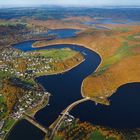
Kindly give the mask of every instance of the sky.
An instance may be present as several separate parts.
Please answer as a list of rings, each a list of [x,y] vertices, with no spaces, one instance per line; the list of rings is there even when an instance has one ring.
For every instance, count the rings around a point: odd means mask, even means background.
[[[88,6],[102,6],[107,5],[107,6],[111,5],[113,6],[117,5],[122,6],[120,5],[124,6],[129,5],[129,6],[133,5],[140,6],[140,0],[0,0],[0,6],[7,5],[12,6],[16,5],[23,6],[40,5],[70,5],[79,6],[83,5]]]

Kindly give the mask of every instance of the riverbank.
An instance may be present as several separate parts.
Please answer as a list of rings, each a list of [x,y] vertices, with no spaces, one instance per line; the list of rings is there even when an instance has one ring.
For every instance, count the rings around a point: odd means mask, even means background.
[[[10,128],[6,134],[4,135],[3,140],[7,140],[10,133],[15,125],[19,123],[18,122],[22,120],[23,119],[18,119],[20,120],[15,120],[15,121],[10,127]]]
[[[140,80],[138,76],[140,73],[137,69],[134,73],[134,71],[132,67],[128,67],[128,63],[135,67],[138,65],[138,60],[140,56],[138,52],[134,50],[139,47],[139,43],[138,41],[136,42],[134,38],[130,40],[130,35],[132,36],[139,33],[139,31],[134,27],[136,26],[128,26],[128,30],[124,30],[121,28],[116,28],[112,30],[99,30],[89,29],[79,34],[74,38],[64,39],[55,40],[51,41],[44,41],[37,43],[33,44],[32,48],[33,47],[39,48],[42,47],[59,44],[71,44],[83,46],[88,48],[98,53],[101,57],[102,61],[99,67],[91,75],[84,79],[82,86],[82,93],[83,97],[88,97],[95,98],[106,99],[109,97],[122,85],[133,82],[139,82]],[[134,51],[134,54],[130,53]]]
[[[86,65],[90,67],[91,71],[97,67],[100,61],[100,60],[99,56],[95,53],[93,53],[89,50],[79,46],[79,47],[75,48],[75,45],[65,45],[63,46],[59,45],[59,48],[65,48],[63,49],[69,48],[76,51],[76,52],[80,52],[81,55],[83,51],[88,54],[90,54],[90,56],[83,53],[84,58],[83,62],[79,63],[80,65],[77,66],[72,70],[60,75],[56,74],[58,75],[48,76],[50,75],[45,76],[41,76],[36,79],[45,89],[51,93],[52,93],[53,97],[51,98],[50,99],[50,106],[46,106],[46,108],[42,109],[34,116],[36,120],[45,126],[49,126],[49,122],[51,125],[51,123],[55,121],[55,120],[58,116],[60,114],[59,111],[61,112],[64,108],[79,98],[82,98],[78,89],[80,89],[81,79],[87,75],[87,74],[88,73],[83,71]],[[42,119],[41,118],[42,122],[37,116],[42,112],[47,111],[49,108],[52,109],[52,106],[57,109],[55,111],[55,113],[57,114],[50,117],[48,116],[52,114],[51,112],[45,113],[48,115],[42,115],[39,117],[43,116],[46,118]],[[94,58],[97,59],[97,64],[88,64],[85,60],[91,57],[93,60]],[[50,90],[51,86],[57,86],[56,85],[58,85],[58,88],[62,89],[58,92],[60,94],[56,94],[57,90],[57,87],[56,88],[54,87],[53,88],[54,91]],[[51,85],[51,81],[50,81],[46,79],[53,78],[56,77],[58,77]],[[69,88],[64,88],[64,86],[67,87],[67,84],[70,89],[74,89],[74,91],[70,90],[67,89]],[[61,98],[60,100],[55,98],[55,96],[59,96]],[[56,46],[52,46],[54,47],[49,47],[55,49],[58,47]],[[51,101],[53,100],[57,102],[55,104]],[[62,105],[58,102],[60,101],[63,101]],[[28,43],[23,45],[27,46],[29,45],[26,45],[31,43],[26,42]],[[77,68],[81,69],[81,71],[80,72]],[[21,48],[23,48],[23,46],[21,43]],[[79,82],[78,86],[75,85]],[[58,78],[60,77],[64,77],[62,78]],[[44,122],[46,123],[48,124],[44,124]],[[64,80],[65,78],[66,80],[66,81]],[[45,86],[48,85],[48,87]],[[64,97],[64,102],[63,100]],[[80,75],[80,79],[79,77]],[[68,102],[67,100],[68,98]],[[69,78],[71,79],[68,79]],[[55,83],[56,81],[56,84]]]
[[[8,134],[5,140],[12,140],[19,139],[17,140],[21,139],[21,140],[33,138],[35,140],[42,140],[44,138],[45,134],[42,130],[35,126],[30,123],[30,120],[28,120],[24,118],[22,118],[22,119],[18,121],[18,122],[11,130],[9,134],[9,136]],[[31,136],[30,134],[30,130],[32,130],[31,132]]]
[[[19,41],[13,42],[8,46],[11,46],[16,45],[23,42],[30,41],[36,41],[49,40],[53,38],[47,37],[36,37],[34,38],[24,39]]]
[[[38,73],[36,76],[37,77],[45,75],[53,75],[62,74],[71,70],[82,63],[83,62],[85,61],[84,55],[78,52],[75,52],[75,54],[70,54],[72,55],[64,60],[61,60],[57,62],[52,63],[51,66],[55,67],[53,68],[55,69],[45,72],[41,73],[43,72]],[[70,49],[68,48],[64,48],[68,50]],[[72,50],[71,50],[69,51],[74,51]]]
[[[38,103],[36,107],[30,110],[27,110],[26,113],[27,114],[33,117],[34,117],[37,112],[42,109],[47,105],[48,105],[50,96],[50,93],[49,93],[46,95],[44,94],[40,102]]]
[[[84,59],[79,62],[75,64],[69,68],[65,70],[63,70],[56,72],[46,73],[40,75],[49,75],[47,76],[55,75],[62,74],[71,70],[79,65],[86,60]]]
[[[35,118],[45,126],[49,126],[53,122],[56,120],[55,116],[59,117],[58,116],[63,109],[64,111],[65,106],[67,106],[76,100],[82,97],[80,95],[80,90],[77,90],[81,85],[82,80],[87,76],[93,71],[96,69],[100,62],[100,60],[99,56],[95,53],[91,51],[80,46],[77,46],[73,45],[70,47],[84,54],[86,61],[82,64],[78,66],[74,69],[73,70],[63,74],[64,75],[45,76],[41,77],[38,79],[40,84],[51,93],[52,93],[53,97],[50,101],[50,106],[45,106],[47,107],[42,110],[41,110],[36,114]],[[79,111],[82,110],[80,111],[88,110],[90,107],[93,112],[89,114],[93,114],[93,116],[97,113],[98,115],[98,112],[96,112],[96,109],[101,107],[101,105],[100,105],[96,108],[93,103],[89,101],[89,102],[85,103],[84,103],[79,106],[82,106],[80,109],[75,111],[79,113],[77,114],[80,114]],[[96,123],[95,119],[100,118],[101,120],[107,118],[102,116],[105,116],[103,115],[99,115],[98,117],[93,120],[89,120],[89,122]],[[71,46],[69,45],[61,45],[57,46],[51,46],[47,48],[61,48]],[[78,115],[75,113],[71,115],[81,119],[82,121],[86,121],[89,119],[82,120],[82,116],[84,115],[76,116]],[[85,73],[85,68],[88,68],[87,71],[90,70],[87,75],[86,71]],[[91,62],[95,61],[96,64],[94,66]],[[86,103],[87,104],[90,102],[91,103],[87,108]],[[75,85],[78,83],[78,87],[77,89]],[[52,115],[50,114],[54,112],[56,115]],[[110,107],[106,107],[103,109],[110,108],[111,108],[111,106]],[[86,106],[84,109],[83,109],[83,105],[84,106]],[[81,76],[84,74],[86,76]],[[96,61],[96,57],[98,58]],[[70,88],[68,91],[68,87]],[[78,96],[77,98],[77,94],[78,92]],[[87,114],[89,113],[85,113],[83,114]],[[114,115],[110,115],[108,116],[112,116]],[[107,125],[109,124],[110,120]],[[68,79],[71,78],[71,80]],[[73,90],[70,89],[74,88],[73,89]],[[76,109],[78,107],[77,105]],[[103,111],[102,109],[101,113]],[[106,111],[105,109],[104,113]],[[71,77],[73,76],[74,78]],[[65,89],[64,87],[65,84]],[[71,99],[72,96],[72,101]],[[92,55],[93,53],[93,57]],[[63,99],[63,103],[62,101]],[[64,109],[63,107],[64,105]],[[94,112],[95,110],[95,114]]]
[[[59,39],[57,40],[45,42],[43,40],[42,44],[41,42],[37,42],[33,43],[32,47],[35,48],[45,47],[55,45],[67,44],[68,45],[75,45],[82,46],[96,52],[99,56],[100,56],[101,60],[100,64],[98,66],[95,71],[96,72],[100,67],[102,63],[102,58],[103,60],[101,53],[97,50],[95,51],[93,48],[89,47],[90,46],[84,43],[80,43],[78,42],[74,43],[76,42],[71,40],[73,39]],[[90,99],[96,102],[103,103],[101,104],[109,105],[109,102],[106,97],[105,99],[99,101],[95,96],[93,99],[93,97]],[[85,81],[83,81],[81,87],[81,94],[83,98],[86,98],[86,96],[83,91],[83,87],[84,83],[83,82]]]
[[[65,48],[65,49],[58,51],[58,49],[56,50],[57,49],[49,50],[53,52],[54,52],[55,55],[54,58],[59,58],[57,59],[52,59],[49,61],[51,59],[47,59],[47,58],[51,58],[50,56],[50,51],[49,53],[49,57],[48,56],[46,50],[39,50],[43,53],[40,54],[45,57],[46,57],[46,59],[42,59],[42,61],[46,62],[47,61],[49,62],[51,67],[50,68],[55,68],[51,71],[47,70],[46,72],[40,71],[39,72],[35,77],[30,75],[27,75],[31,78],[30,79],[26,79],[24,76],[24,71],[22,71],[23,73],[22,77],[14,78],[16,79],[12,82],[16,85],[11,87],[10,88],[12,89],[17,89],[19,83],[22,85],[23,88],[30,87],[39,87],[34,83],[36,82],[32,82],[33,80],[33,78],[46,75],[50,75],[59,74],[67,72],[80,64],[85,60],[82,54],[77,51],[71,49]],[[24,97],[25,95],[25,91],[23,95],[22,93],[20,98],[15,101],[16,105],[14,103],[12,108],[11,106],[11,113],[9,116],[11,115],[12,116],[14,120],[21,118],[23,114],[22,111],[20,114],[20,109],[21,109],[33,116],[40,110],[43,108],[47,105],[49,101],[48,96],[44,95],[43,98],[41,95],[46,92],[46,90],[42,91],[36,89],[35,91],[31,90],[29,94],[29,90],[28,93],[29,95],[31,92],[35,93],[35,96],[31,95],[33,96],[26,95],[28,96]],[[9,97],[10,100],[11,98],[10,94],[9,94],[11,90],[7,91],[6,88],[9,89],[9,88],[7,85],[5,87],[6,92]],[[37,69],[39,69],[39,61],[36,62],[38,63],[34,63],[37,61],[32,61],[34,62],[32,63],[37,65]],[[20,52],[22,53],[21,57],[27,54],[26,52]],[[11,64],[13,62],[15,56],[11,55],[9,55],[13,58],[13,60],[11,60]],[[17,113],[14,109],[15,112],[12,112],[13,111],[12,109],[17,107]],[[61,52],[60,51],[65,52],[65,55],[61,53],[57,53],[57,52]],[[18,90],[14,90],[12,93],[12,95],[16,94],[14,92]],[[21,81],[21,78],[24,82],[22,84],[20,83]],[[28,57],[26,63],[28,66]],[[12,103],[14,102],[15,98],[13,98]],[[15,54],[16,51],[17,50],[13,50]],[[40,66],[44,66],[44,62],[43,64]],[[33,54],[28,54],[33,56]],[[34,54],[36,57],[38,55]],[[25,71],[26,69],[28,67],[25,67]],[[30,61],[31,63],[31,59],[30,57]],[[20,54],[19,52],[18,55]],[[52,52],[51,55],[53,54]],[[41,59],[37,59],[39,60]],[[20,62],[19,60],[18,62]],[[46,66],[45,68],[47,68]],[[25,58],[26,60],[26,57]],[[47,64],[48,66],[48,63]],[[52,66],[53,64],[53,67]],[[10,76],[9,77],[10,79]],[[35,99],[37,100],[34,100]],[[28,105],[29,104],[31,105]]]
[[[43,46],[37,46],[42,44],[41,42],[41,44],[39,43],[38,45],[38,42],[33,43],[32,47],[34,48],[38,48],[43,47],[54,45],[58,45],[62,44],[62,42],[65,44],[72,45],[76,45],[85,47],[93,51],[96,51],[90,47],[87,45],[83,43],[75,43],[68,40],[70,39],[65,39],[64,41],[63,39],[61,40],[52,41],[46,42],[44,44],[44,41],[43,41]],[[102,99],[97,97],[90,97],[92,101],[106,105],[109,105],[110,104],[107,98]],[[84,83],[84,82],[83,80],[81,87],[81,94],[83,98],[89,97],[87,96],[86,95],[83,91]],[[102,56],[99,51],[97,51],[95,52],[100,56],[101,60],[100,64],[99,65],[96,69],[95,72],[98,70],[102,63]]]
[[[30,116],[34,116],[37,112],[43,108],[49,103],[49,99],[51,95],[51,94],[47,92],[49,94],[45,95],[44,95],[43,99],[42,99],[37,107],[38,108],[36,108],[32,110],[27,112],[27,114],[32,115]],[[85,61],[85,59],[82,60],[78,62],[80,63],[78,63],[67,69],[63,71],[56,72],[52,73],[48,74],[50,73],[45,73],[47,74],[44,73],[45,76],[46,74],[50,76],[53,75],[55,75],[62,74],[71,70],[79,65]],[[41,88],[45,91],[44,87],[41,85],[35,80],[35,82],[37,82]],[[45,101],[45,96],[47,96],[47,101]]]

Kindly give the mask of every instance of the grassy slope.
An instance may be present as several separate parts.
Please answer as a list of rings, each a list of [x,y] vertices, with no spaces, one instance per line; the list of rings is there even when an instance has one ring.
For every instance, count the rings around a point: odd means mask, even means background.
[[[68,48],[63,48],[65,49],[52,49],[45,51],[47,50],[41,50],[37,52],[42,53],[40,54],[48,58],[52,58],[56,60],[62,60],[63,61],[67,59],[71,58],[77,54],[77,52]]]
[[[79,44],[91,49],[96,52],[99,53],[102,58],[102,62],[100,66],[98,68],[96,72],[95,72],[90,76],[86,78],[83,82],[83,88],[82,86],[83,95],[86,96],[90,97],[95,99],[95,97],[100,98],[98,97],[102,96],[106,98],[109,97],[115,92],[117,88],[126,83],[135,82],[139,82],[140,80],[139,76],[137,75],[140,75],[140,70],[139,72],[140,66],[138,60],[140,60],[140,39],[134,37],[139,35],[140,34],[139,30],[140,26],[127,26],[121,27],[117,25],[117,27],[109,26],[113,28],[113,30],[98,30],[90,29],[83,32],[79,34],[76,38],[64,39],[57,40],[39,43],[37,47],[42,47],[47,45],[60,44]],[[137,69],[133,68],[137,67]],[[97,98],[96,101],[98,102]]]
[[[41,50],[40,50],[36,52],[43,56],[47,58],[51,58],[56,61],[50,62],[49,62],[51,69],[50,69],[46,72],[47,71],[41,72],[38,74],[36,75],[39,76],[49,74],[56,74],[65,72],[80,64],[84,59],[83,55],[76,51],[69,48],[63,48],[61,49],[57,49]]]
[[[138,59],[140,58],[140,51],[139,53],[140,47],[140,40],[134,38],[134,36],[140,34],[133,30],[131,35],[131,31],[126,31],[125,29],[125,34],[123,30],[119,35],[116,35],[116,39],[118,37],[119,40],[121,40],[121,45],[116,48],[112,54],[110,52],[110,56],[105,57],[102,62],[100,66],[97,70],[97,71],[87,78],[85,79],[83,89],[84,94],[94,98],[95,97],[103,96],[105,98],[110,96],[114,93],[117,88],[126,83],[136,82],[140,82],[140,78],[138,76],[140,73],[138,70],[134,69],[138,63]],[[135,51],[135,49],[137,50],[139,51]],[[92,82],[92,87],[91,85]]]
[[[63,72],[67,69],[69,69],[74,66],[78,64],[83,60],[83,56],[76,51],[72,50],[68,48],[64,48],[66,49],[59,49],[43,50],[37,51],[37,53],[39,53],[44,56],[48,58],[53,58],[55,60],[60,61],[58,62],[63,64],[61,66],[59,63],[59,70],[55,69],[56,70],[51,73],[56,72],[57,73],[62,72]],[[5,119],[5,123],[3,129],[0,131],[5,131],[7,132],[13,125],[16,121],[12,119],[9,117],[7,104],[6,101],[8,100],[4,100],[3,92],[1,88],[0,91],[1,93],[0,98],[0,111],[4,111],[2,113],[0,112],[0,122],[3,119]],[[12,99],[14,103],[15,98],[12,97],[17,97],[14,95],[18,94],[15,92],[18,90],[12,90],[16,88],[17,87],[13,88],[8,85],[6,87],[9,93],[7,93],[7,98],[12,98]],[[0,80],[1,86],[3,81],[3,80],[7,78],[12,77],[12,75],[8,72],[4,72],[0,71]],[[24,78],[23,81],[24,82],[28,84],[32,84],[31,85],[35,84],[35,81],[32,79],[27,80],[29,81],[24,81]],[[81,61],[76,61],[75,62],[76,58],[78,58],[81,57]],[[47,73],[45,73],[40,73],[40,75],[43,75]],[[12,91],[12,94],[9,92]],[[65,66],[63,69],[63,65]],[[67,64],[67,66],[64,65]],[[78,53],[78,57],[77,55]],[[75,60],[74,59],[75,57]],[[55,65],[54,66],[55,68]]]

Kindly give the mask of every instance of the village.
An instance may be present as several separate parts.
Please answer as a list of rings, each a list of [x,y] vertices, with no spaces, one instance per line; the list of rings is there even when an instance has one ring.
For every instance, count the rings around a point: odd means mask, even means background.
[[[0,81],[6,80],[7,78],[10,85],[23,89],[24,93],[24,95],[20,95],[16,101],[16,102],[12,111],[9,115],[10,120],[11,119],[17,120],[21,118],[22,118],[27,111],[30,112],[44,102],[45,99],[46,103],[48,98],[49,98],[50,94],[41,87],[36,83],[35,83],[34,79],[37,74],[45,72],[50,70],[51,68],[50,64],[48,63],[52,63],[54,60],[51,58],[46,58],[37,54],[36,52],[31,52],[25,53],[27,52],[22,52],[16,49],[7,47],[9,48],[4,48],[1,50],[0,59],[0,72],[2,76],[0,77]],[[5,104],[3,100],[4,100],[3,93],[0,93],[0,104],[4,104],[5,105],[1,105],[0,114],[5,114],[7,109],[8,109]],[[0,126],[0,137],[2,134],[2,136],[7,132],[3,130],[5,123],[5,119],[1,117]],[[0,86],[1,88],[4,86],[2,81]],[[30,81],[32,82],[28,82],[28,80]]]
[[[1,67],[1,71],[8,72],[8,71],[12,74],[26,78],[26,77],[30,78],[32,74],[32,76],[36,74],[38,74],[51,69],[51,67],[49,63],[52,63],[54,61],[56,62],[56,60],[51,59],[53,58],[46,58],[43,56],[41,56],[35,52],[31,52],[25,53],[27,52],[22,52],[13,48],[7,48],[2,50],[1,51],[0,58],[1,62],[0,69]]]
[[[60,73],[78,64],[83,61],[83,56],[78,53],[80,52],[77,52],[71,49],[67,48],[62,49],[38,50],[25,52],[17,49],[12,46],[10,47],[6,47],[6,46],[1,49],[0,50],[1,51],[0,56],[0,107],[1,105],[0,112],[0,137],[3,137],[11,128],[16,122],[25,116],[25,114],[29,114],[33,116],[35,112],[39,110],[45,106],[48,105],[49,98],[51,94],[43,87],[37,82],[36,78],[43,75],[47,75],[53,73]],[[67,121],[72,121],[71,119]],[[73,62],[69,64],[69,62]]]

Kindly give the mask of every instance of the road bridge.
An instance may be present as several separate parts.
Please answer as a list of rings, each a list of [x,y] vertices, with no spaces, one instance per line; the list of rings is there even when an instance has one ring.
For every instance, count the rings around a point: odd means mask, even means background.
[[[47,128],[46,128],[40,124],[32,117],[27,114],[24,114],[25,118],[25,119],[38,128],[42,131],[43,131],[47,136],[48,132]]]
[[[49,138],[49,140],[52,140],[55,133],[55,131],[56,133],[59,128],[61,124],[65,117],[65,115],[69,113],[74,107],[83,102],[90,100],[90,99],[91,98],[87,97],[85,98],[84,98],[74,102],[67,107],[61,114],[63,115],[61,116],[57,117],[59,118],[54,122],[56,124],[53,125],[53,129]]]

